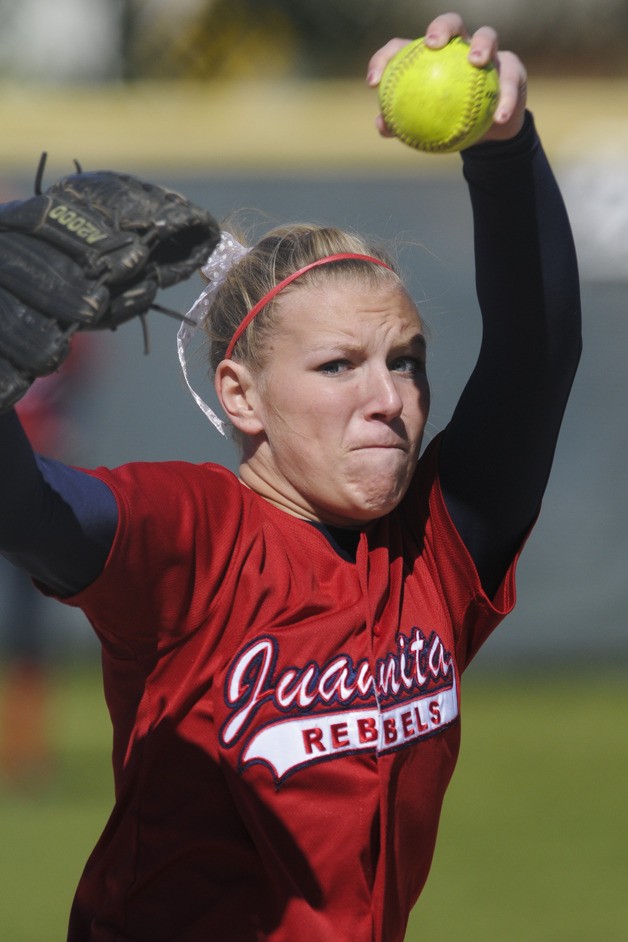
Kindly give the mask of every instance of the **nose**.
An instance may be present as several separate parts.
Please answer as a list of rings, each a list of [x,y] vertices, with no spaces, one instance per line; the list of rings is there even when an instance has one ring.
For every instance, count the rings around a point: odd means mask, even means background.
[[[393,376],[387,366],[371,369],[367,378],[366,401],[366,417],[390,421],[399,416],[403,410],[403,402]]]

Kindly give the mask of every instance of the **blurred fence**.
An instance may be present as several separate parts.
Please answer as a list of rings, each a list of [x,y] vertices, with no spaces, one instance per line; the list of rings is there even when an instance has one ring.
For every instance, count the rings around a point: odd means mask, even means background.
[[[392,35],[418,36],[432,17],[446,9],[441,0],[397,0],[393,5],[385,0],[153,0],[9,0],[0,0],[0,76],[42,81],[114,81],[153,78],[206,80],[218,77],[277,76],[335,77],[360,75],[370,54]],[[459,0],[453,6],[462,13],[471,31],[487,21],[499,29],[504,45],[517,48],[537,71],[576,74],[628,74],[628,63],[624,49],[628,31],[628,5],[622,0],[535,0]]]

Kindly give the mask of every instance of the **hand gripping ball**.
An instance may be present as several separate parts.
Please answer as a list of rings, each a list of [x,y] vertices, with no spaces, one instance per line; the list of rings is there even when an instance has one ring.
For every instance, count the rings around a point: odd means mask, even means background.
[[[385,122],[392,132],[406,144],[422,151],[440,153],[459,151],[470,146],[481,138],[491,126],[499,94],[498,72],[492,63],[482,67],[473,66],[468,60],[469,44],[459,37],[454,37],[445,47],[433,49],[425,45],[424,38],[418,39],[407,45],[391,59],[385,68],[379,88],[380,105]]]

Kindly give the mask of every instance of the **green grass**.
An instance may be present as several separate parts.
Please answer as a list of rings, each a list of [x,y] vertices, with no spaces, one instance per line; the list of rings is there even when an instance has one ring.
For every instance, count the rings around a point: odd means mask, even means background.
[[[411,918],[406,942],[480,942],[622,942],[628,938],[628,815],[626,811],[628,778],[627,677],[597,668],[591,672],[564,673],[557,678],[472,672],[464,688],[464,732],[461,759],[445,803],[437,852],[428,885]],[[111,806],[110,731],[97,672],[72,670],[55,676],[52,716],[57,755],[55,774],[46,790],[0,793],[0,938],[16,942],[63,941],[70,904],[81,869],[106,820]]]
[[[2,897],[0,908],[0,938],[9,942],[54,942],[65,939],[70,905],[82,868],[106,821],[112,804],[112,777],[110,765],[111,734],[99,674],[94,670],[75,671],[54,675],[50,708],[50,725],[55,761],[52,775],[45,787],[37,788],[34,783],[17,792],[4,786],[0,792],[0,882]]]
[[[626,675],[596,667],[590,671],[538,677],[519,675],[499,679],[488,673],[472,675],[464,688],[463,719],[463,745],[459,765],[447,796],[433,868],[426,888],[413,913],[406,942],[437,938],[444,942],[502,942],[621,942],[628,939],[628,687]]]

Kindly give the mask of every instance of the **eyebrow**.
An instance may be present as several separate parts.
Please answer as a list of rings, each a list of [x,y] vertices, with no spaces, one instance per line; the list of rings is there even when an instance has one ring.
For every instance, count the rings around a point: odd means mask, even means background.
[[[413,335],[407,343],[402,344],[402,346],[408,345],[409,346],[419,346],[426,349],[427,343],[426,338],[424,333],[420,332]]]
[[[427,348],[427,343],[425,335],[422,333],[416,333],[407,340],[402,340],[398,343],[393,345],[390,352],[393,352],[404,349],[420,347],[423,352],[425,352]]]
[[[345,342],[341,337],[335,337],[317,342],[313,342],[309,347],[309,351],[314,353],[327,351],[331,349],[337,349],[347,353],[358,352],[363,348],[360,344],[351,342]],[[424,350],[427,348],[427,342],[424,334],[419,332],[413,335],[407,340],[401,340],[390,348],[394,351],[410,347],[419,347]]]

